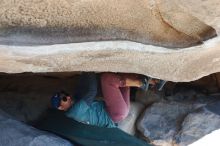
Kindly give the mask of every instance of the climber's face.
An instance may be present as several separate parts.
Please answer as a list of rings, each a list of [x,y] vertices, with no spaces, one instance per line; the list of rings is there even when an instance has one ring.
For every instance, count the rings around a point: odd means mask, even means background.
[[[73,101],[71,97],[69,96],[65,96],[63,97],[62,98],[60,104],[61,105],[57,108],[60,110],[66,111],[73,105]]]

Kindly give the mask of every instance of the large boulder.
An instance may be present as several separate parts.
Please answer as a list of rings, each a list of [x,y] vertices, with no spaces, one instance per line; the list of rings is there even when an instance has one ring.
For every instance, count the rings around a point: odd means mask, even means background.
[[[220,104],[219,95],[215,95],[215,94],[208,96],[196,91],[192,90],[187,91],[182,89],[182,92],[179,92],[171,96],[166,97],[166,100],[162,100],[153,104],[146,109],[138,123],[137,127],[140,132],[144,138],[152,142],[153,144],[163,146],[183,146],[191,144],[214,131],[220,129]]]
[[[220,129],[220,101],[216,102],[218,103],[214,103],[196,112],[189,114],[184,120],[182,124],[181,129],[177,135],[176,136],[176,142],[179,146],[183,146],[188,145],[207,135],[216,130]],[[214,141],[219,145],[220,143],[219,141]]]
[[[89,1],[61,0],[46,0],[42,1],[36,0],[23,0],[17,1],[7,0],[3,0],[0,5],[0,28],[2,28],[0,42],[7,44],[11,41],[15,44],[33,44],[37,45],[42,44],[68,43],[107,40],[129,40],[143,43],[169,47],[186,47],[201,43],[203,41],[216,35],[215,30],[188,12],[182,10],[175,2],[147,0],[131,0],[128,2],[125,0],[110,0],[106,1],[96,0]],[[17,39],[12,38],[15,36]]]
[[[176,102],[157,102],[159,103],[154,103],[153,105],[146,109],[144,113],[142,118],[140,120],[137,125],[138,129],[142,134],[144,136],[154,144],[156,145],[165,146],[172,146],[172,145],[174,141],[174,137],[181,123],[181,122],[185,115],[187,115],[192,108],[193,107],[189,104],[185,104]]]
[[[15,120],[1,110],[0,111],[0,130],[1,128],[0,135],[0,146],[38,146],[42,145],[53,146],[72,146],[72,144],[66,140],[63,139],[52,134],[42,131],[36,129],[21,122]]]
[[[143,74],[172,81],[188,81],[195,80],[212,73],[220,71],[219,47],[220,41],[220,37],[212,38],[220,32],[219,8],[220,4],[218,0],[207,1],[199,0],[194,1],[176,0],[130,0],[129,2],[125,0],[111,0],[107,1],[95,0],[78,1],[72,0],[22,0],[18,1],[8,0],[2,0],[0,4],[0,71],[9,73],[32,72],[58,72],[81,71],[94,71],[101,72],[105,71],[120,72],[129,72]]]

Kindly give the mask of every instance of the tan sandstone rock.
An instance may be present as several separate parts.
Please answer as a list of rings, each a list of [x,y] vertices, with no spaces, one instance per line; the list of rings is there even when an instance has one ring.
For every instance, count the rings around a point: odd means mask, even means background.
[[[130,0],[129,2],[125,0],[110,0],[106,1],[100,0],[88,0],[84,1],[70,0],[27,0],[13,1],[3,0],[0,5],[0,28],[2,28],[1,34],[3,37],[1,42],[13,41],[22,44],[39,44],[62,43],[89,41],[112,40],[129,40],[149,44],[151,44],[168,47],[188,47],[202,42],[202,40],[215,36],[215,30],[187,12],[181,11],[176,5],[172,5],[175,9],[171,11],[165,6],[172,4],[168,1],[159,2],[155,0]],[[197,37],[197,33],[201,33],[205,31],[205,35],[201,38]],[[180,29],[183,27],[192,27],[192,29]],[[17,39],[13,38],[14,33],[19,38]],[[169,17],[175,18],[170,20]],[[174,25],[178,22],[178,25]],[[177,17],[172,16],[176,15]]]
[[[197,79],[215,72],[220,72],[220,37],[213,38],[216,34],[220,32],[220,21],[218,8],[220,4],[218,0],[208,1],[210,2],[199,0],[194,1],[160,0],[111,0],[107,1],[99,0],[88,0],[84,1],[68,0],[22,0],[18,1],[4,0],[0,4],[0,72],[14,73],[25,72],[61,72],[84,71],[94,71],[101,72],[105,71],[120,72],[132,72],[172,81],[189,81]],[[201,45],[195,46],[197,44]]]

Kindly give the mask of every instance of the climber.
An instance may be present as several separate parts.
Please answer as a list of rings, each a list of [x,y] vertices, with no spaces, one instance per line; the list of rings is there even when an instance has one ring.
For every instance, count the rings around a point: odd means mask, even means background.
[[[97,94],[98,79],[97,74],[89,72],[91,73],[83,73],[80,77],[79,83],[76,90],[76,94],[72,97],[68,94],[63,91],[56,93],[51,99],[51,107],[64,111],[66,116],[75,120],[86,124],[93,125],[110,128],[112,127],[116,127],[117,123],[125,119],[129,112],[130,102],[130,87],[136,87],[140,88],[144,90],[148,90],[149,86],[158,86],[157,89],[162,89],[162,87],[165,83],[165,81],[149,78],[139,75],[134,74],[114,73],[102,73],[100,76],[100,80],[102,92],[104,100],[94,100]]]

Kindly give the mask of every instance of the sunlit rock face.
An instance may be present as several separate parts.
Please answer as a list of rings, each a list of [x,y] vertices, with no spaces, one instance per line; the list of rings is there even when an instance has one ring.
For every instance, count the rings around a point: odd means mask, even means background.
[[[132,72],[172,81],[191,81],[212,73],[220,71],[220,60],[219,56],[220,38],[215,36],[220,32],[220,21],[218,8],[220,4],[219,0],[214,0],[210,2],[199,0],[195,2],[180,0],[130,0],[129,2],[124,0],[111,0],[107,1],[97,0],[88,1],[64,0],[23,0],[17,1],[7,0],[3,0],[0,4],[0,71],[9,73],[30,72],[58,72],[81,71],[94,71],[101,72],[105,71],[120,72]]]
[[[166,1],[140,0],[132,0],[128,2],[125,0],[111,0],[107,1],[95,0],[90,1],[64,0],[48,0],[44,1],[34,0],[23,0],[19,1],[3,1],[2,6],[0,26],[4,29],[2,33],[3,37],[2,43],[8,43],[13,40],[14,43],[23,45],[26,44],[48,44],[82,42],[89,41],[112,40],[129,40],[144,43],[174,48],[175,47],[188,47],[199,43],[211,37],[215,36],[215,30],[189,13],[182,10],[173,2]],[[18,39],[13,39],[13,34],[17,35]]]

